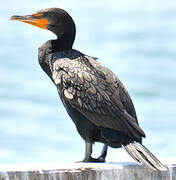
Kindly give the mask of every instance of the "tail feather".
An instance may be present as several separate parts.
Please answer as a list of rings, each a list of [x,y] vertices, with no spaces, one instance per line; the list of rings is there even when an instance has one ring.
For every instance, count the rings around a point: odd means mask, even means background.
[[[140,160],[138,159],[140,159],[137,155],[136,151],[134,151],[134,148],[127,145],[128,146],[125,146],[123,147],[130,156],[135,160],[137,164],[141,165],[142,164]]]
[[[167,167],[160,162],[146,147],[139,143],[135,142],[129,144],[125,146],[122,147],[127,151],[127,152],[137,163],[141,165],[142,163],[151,168],[154,170],[158,170],[163,171],[167,170]]]

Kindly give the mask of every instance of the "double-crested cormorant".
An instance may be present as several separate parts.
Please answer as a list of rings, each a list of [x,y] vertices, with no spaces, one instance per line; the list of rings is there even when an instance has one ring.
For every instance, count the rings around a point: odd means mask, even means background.
[[[145,134],[139,126],[135,110],[131,98],[121,82],[109,69],[99,63],[96,58],[84,54],[71,48],[75,39],[76,30],[74,21],[68,13],[62,9],[56,8],[50,8],[48,9],[41,10],[34,14],[25,16],[12,16],[10,20],[16,20],[37,26],[41,28],[50,30],[57,36],[57,40],[50,40],[43,44],[39,49],[38,57],[40,65],[56,86],[61,99],[69,115],[75,124],[78,132],[85,141],[86,147],[84,162],[105,162],[108,146],[115,148],[123,147],[134,160],[139,164],[145,163],[144,164],[151,168],[161,170],[166,170],[166,167],[148,150],[142,144],[142,137],[145,137]],[[92,151],[92,144],[95,142],[100,142],[104,144],[102,152],[99,158],[96,159],[91,157]]]

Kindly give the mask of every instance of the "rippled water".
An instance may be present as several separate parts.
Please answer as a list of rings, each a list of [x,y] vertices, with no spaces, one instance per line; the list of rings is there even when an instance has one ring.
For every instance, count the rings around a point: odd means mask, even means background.
[[[74,125],[63,108],[54,86],[40,68],[37,61],[37,51],[39,46],[49,39],[56,38],[53,34],[47,31],[21,23],[9,21],[9,16],[16,14],[29,14],[46,7],[60,7],[66,9],[73,17],[77,25],[77,35],[74,48],[93,56],[98,57],[100,62],[108,67],[115,72],[125,85],[133,99],[137,112],[140,125],[147,134],[144,144],[155,154],[160,157],[171,157],[176,156],[176,142],[175,144],[176,135],[175,131],[176,127],[176,92],[176,59],[176,1],[172,0],[168,1],[160,0],[152,1],[138,0],[132,1],[98,0],[92,1],[68,0],[34,1],[26,2],[19,0],[13,1],[7,0],[0,3],[0,20],[1,24],[0,35],[0,101],[0,163],[11,163],[72,162],[83,159],[84,153],[84,143],[76,131]],[[120,161],[124,160],[126,156],[125,152],[111,149],[108,156],[107,160],[112,161]],[[101,149],[101,144],[95,147],[95,155],[97,155]]]

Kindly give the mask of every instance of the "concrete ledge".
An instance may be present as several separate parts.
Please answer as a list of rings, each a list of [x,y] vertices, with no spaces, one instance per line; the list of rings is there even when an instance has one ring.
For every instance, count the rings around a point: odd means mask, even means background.
[[[168,170],[163,172],[159,171],[154,171],[143,166],[139,166],[134,163],[85,163],[74,163],[70,164],[61,164],[49,165],[51,164],[45,165],[38,165],[38,167],[33,165],[20,165],[6,166],[0,167],[0,180],[176,180],[176,165],[172,165],[168,166]]]

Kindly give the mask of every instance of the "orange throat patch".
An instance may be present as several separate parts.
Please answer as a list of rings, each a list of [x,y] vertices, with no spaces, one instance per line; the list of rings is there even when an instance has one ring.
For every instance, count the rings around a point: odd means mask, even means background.
[[[32,20],[23,20],[21,21],[35,26],[39,27],[43,29],[47,29],[47,24],[48,26],[49,22],[46,18],[40,18],[42,19]]]

